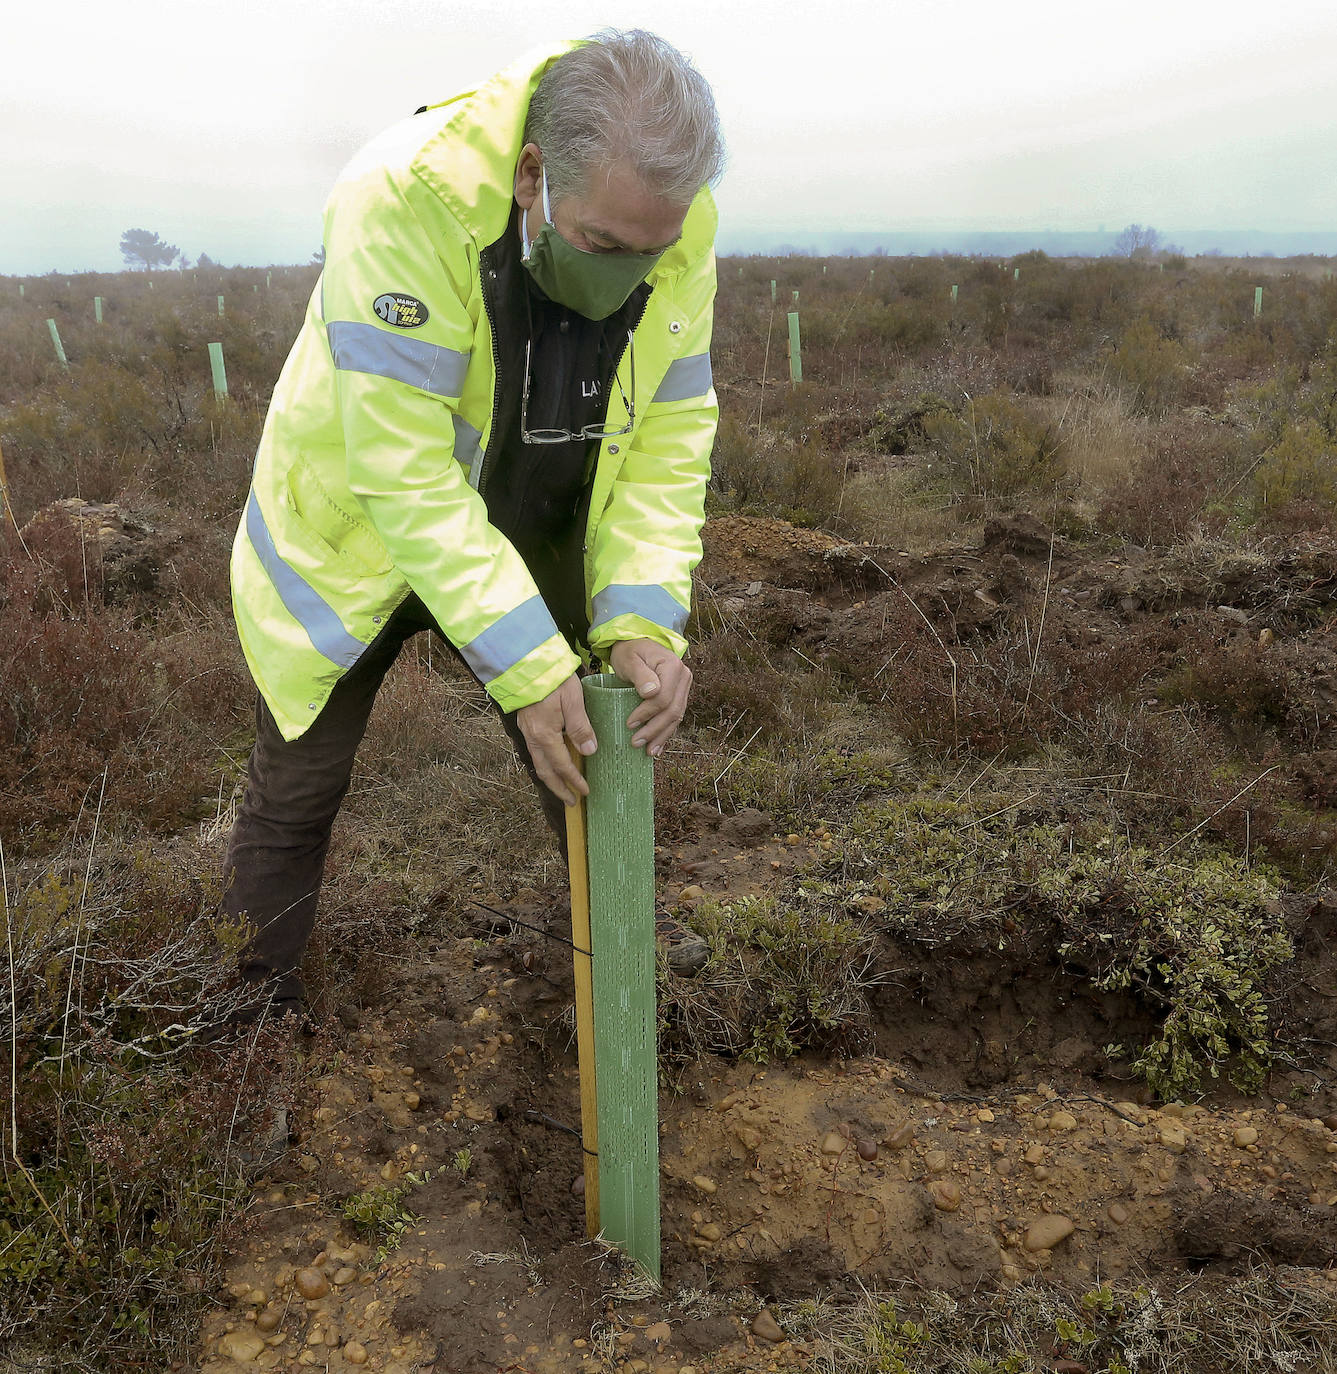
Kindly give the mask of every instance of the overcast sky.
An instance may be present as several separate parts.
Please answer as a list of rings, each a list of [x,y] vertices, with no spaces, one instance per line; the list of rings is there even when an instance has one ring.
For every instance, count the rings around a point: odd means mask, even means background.
[[[1155,5],[1069,0],[856,0],[771,4],[718,0],[533,3],[526,0],[97,0],[9,5],[3,21],[4,74],[0,84],[0,273],[119,269],[118,239],[125,227],[147,227],[187,251],[229,263],[306,262],[319,244],[321,204],[338,169],[364,140],[416,108],[472,86],[534,46],[608,25],[652,27],[690,54],[716,90],[731,158],[719,195],[724,235],[735,244],[756,230],[975,228],[1116,229],[1130,220],[1175,229],[1337,229],[1337,1],[1167,0]]]

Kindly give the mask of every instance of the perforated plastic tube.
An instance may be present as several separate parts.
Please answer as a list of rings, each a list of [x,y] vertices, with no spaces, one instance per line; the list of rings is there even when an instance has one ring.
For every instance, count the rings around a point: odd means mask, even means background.
[[[653,763],[643,748],[633,748],[626,720],[641,699],[635,689],[610,673],[583,679],[584,703],[600,747],[585,763],[590,789],[586,809],[597,1107],[599,1226],[606,1239],[622,1248],[657,1280],[660,1274],[660,1226],[655,979],[653,813]]]

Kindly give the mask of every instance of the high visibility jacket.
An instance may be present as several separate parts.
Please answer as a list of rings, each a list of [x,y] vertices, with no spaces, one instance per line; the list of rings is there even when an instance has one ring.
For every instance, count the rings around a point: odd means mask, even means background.
[[[393,126],[359,153],[342,173],[325,207],[324,267],[271,400],[231,563],[234,614],[247,663],[285,739],[298,738],[398,605],[414,590],[500,707],[511,711],[546,697],[580,662],[557,627],[520,555],[489,521],[478,487],[495,417],[497,375],[479,254],[507,229],[528,101],[543,71],[570,43]],[[623,639],[647,637],[682,655],[717,413],[709,356],[715,281],[713,199],[704,188],[689,209],[681,237],[646,279],[653,290],[634,334],[635,394],[627,355],[609,392],[606,425],[613,429],[628,423],[624,394],[632,401],[634,428],[598,444],[583,547],[590,648],[598,652]]]

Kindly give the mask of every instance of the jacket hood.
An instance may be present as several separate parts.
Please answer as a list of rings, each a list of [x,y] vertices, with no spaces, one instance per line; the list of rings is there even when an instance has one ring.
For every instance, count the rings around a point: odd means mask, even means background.
[[[450,111],[440,129],[422,146],[412,164],[412,171],[444,201],[461,225],[469,232],[481,250],[506,231],[513,199],[514,172],[523,144],[523,133],[530,100],[542,75],[556,59],[589,40],[579,39],[531,52],[477,87],[428,108]],[[703,187],[688,210],[681,238],[661,259],[648,280],[674,275],[699,262],[712,249],[719,219],[709,187]]]

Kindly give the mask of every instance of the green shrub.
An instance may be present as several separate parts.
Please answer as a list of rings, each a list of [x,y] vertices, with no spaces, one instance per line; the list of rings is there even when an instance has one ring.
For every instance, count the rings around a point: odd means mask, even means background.
[[[691,922],[708,943],[711,957],[703,969],[690,980],[663,975],[659,1004],[661,1053],[691,1058],[705,1052],[736,1055],[759,1062],[789,1057],[807,1048],[829,1048],[865,1029],[872,943],[861,922],[794,889],[785,897],[748,897],[732,902],[705,901]]]
[[[1031,490],[1050,488],[1066,475],[1058,435],[1048,422],[1035,416],[1011,397],[1002,393],[991,393],[969,401],[961,413],[936,411],[923,416],[922,425],[927,440],[932,445],[953,489],[976,496],[1011,498]]]
[[[1253,484],[1255,511],[1259,519],[1276,519],[1288,506],[1303,505],[1315,508],[1319,513],[1319,525],[1328,524],[1337,514],[1337,438],[1315,418],[1303,417],[1285,425],[1277,442],[1266,454],[1254,473]]]
[[[1163,336],[1159,328],[1148,318],[1143,316],[1131,324],[1121,336],[1113,352],[1113,370],[1118,379],[1133,392],[1137,409],[1154,416],[1164,415],[1178,400],[1186,381],[1188,358],[1182,345]]]

